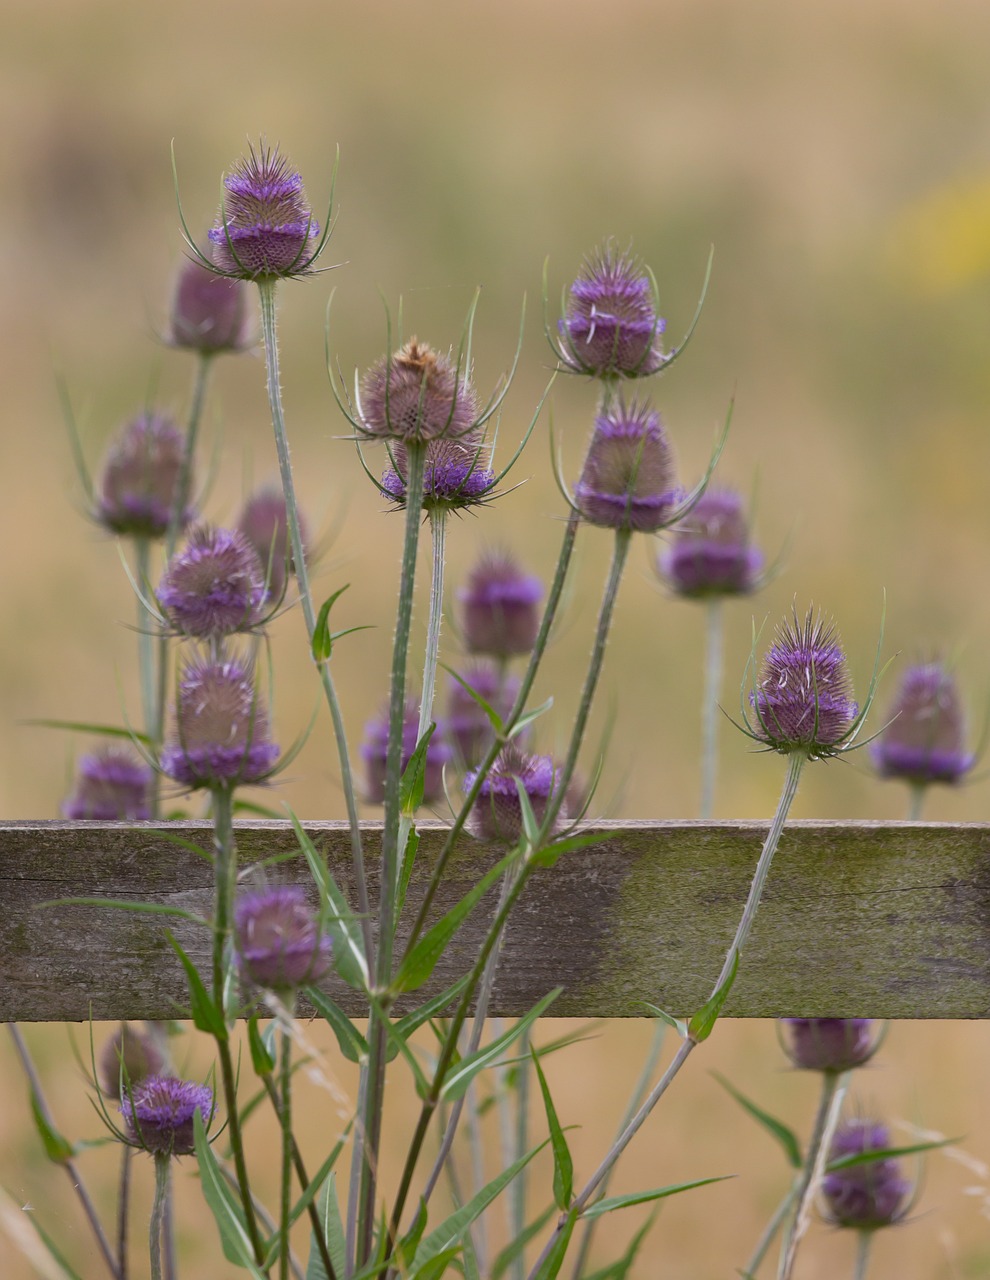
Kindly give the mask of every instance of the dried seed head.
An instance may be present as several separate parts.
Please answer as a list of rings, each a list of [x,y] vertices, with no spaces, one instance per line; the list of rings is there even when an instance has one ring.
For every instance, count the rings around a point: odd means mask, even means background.
[[[376,438],[406,441],[427,441],[442,438],[460,440],[474,429],[477,412],[477,398],[468,377],[454,365],[449,355],[438,353],[414,337],[392,356],[381,358],[363,377],[361,387],[361,424],[365,433]]]

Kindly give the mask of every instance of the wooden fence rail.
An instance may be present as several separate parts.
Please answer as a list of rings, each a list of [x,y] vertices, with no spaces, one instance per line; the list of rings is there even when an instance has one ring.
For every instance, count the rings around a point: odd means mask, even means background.
[[[727,1011],[728,1016],[862,1016],[904,1018],[990,1018],[990,824],[800,822],[787,826]],[[766,828],[757,822],[594,823],[603,841],[563,857],[553,870],[536,872],[509,927],[491,1011],[519,1015],[555,986],[564,987],[551,1012],[596,1017],[642,1015],[647,1000],[681,1016],[692,1011],[708,994],[738,920]],[[191,923],[101,907],[49,904],[64,898],[95,897],[166,904],[206,915],[210,910],[212,870],[207,860],[163,836],[161,826],[57,822],[0,823],[0,1022],[182,1017],[186,999],[183,973],[164,931],[170,927],[205,973],[208,964],[209,934]],[[236,824],[239,859],[243,867],[296,848],[288,823],[247,821]],[[466,838],[443,881],[436,912],[451,907],[492,862],[493,850]],[[426,990],[439,992],[457,976],[476,949],[494,904],[494,893],[464,925]],[[346,894],[351,888],[346,826],[325,822],[304,824],[326,855]],[[425,824],[411,901],[442,841],[442,825]],[[171,835],[211,847],[208,823],[169,823]],[[353,992],[333,976],[327,989],[350,1014],[363,1012]],[[278,864],[271,874],[280,881],[309,881],[304,862]],[[381,827],[370,822],[365,829],[368,866],[376,869]]]

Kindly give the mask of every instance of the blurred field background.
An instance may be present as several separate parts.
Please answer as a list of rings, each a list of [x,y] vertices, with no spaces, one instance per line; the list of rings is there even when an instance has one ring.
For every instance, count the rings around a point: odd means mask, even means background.
[[[0,51],[0,199],[3,610],[0,614],[0,806],[6,819],[57,815],[76,754],[89,744],[22,723],[38,716],[104,721],[137,715],[132,596],[113,543],[85,521],[54,388],[55,368],[68,380],[94,467],[112,433],[153,394],[182,419],[191,375],[190,359],[156,344],[181,249],[168,155],[173,138],[189,225],[204,230],[214,214],[222,171],[259,135],[285,147],[319,212],[339,143],[338,223],[327,257],[341,269],[282,290],[284,390],[299,486],[314,525],[339,531],[314,584],[320,596],[350,581],[340,618],[377,627],[340,646],[335,668],[354,747],[384,693],[401,528],[362,476],[327,386],[323,354],[326,299],[335,288],[330,344],[344,371],[365,367],[384,350],[384,306],[402,299],[407,329],[442,347],[455,341],[475,287],[483,289],[476,332],[477,384],[486,390],[511,361],[523,293],[529,300],[522,361],[502,419],[502,444],[519,439],[550,372],[538,298],[547,255],[553,305],[589,250],[609,234],[634,247],[655,269],[672,341],[690,322],[711,243],[717,251],[709,303],[689,353],[650,390],[666,416],[686,480],[696,479],[733,392],[737,410],[720,477],[758,494],[754,536],[771,556],[792,536],[786,569],[761,597],[729,608],[727,708],[748,653],[751,623],[813,600],[835,616],[863,691],[887,590],[887,653],[938,649],[955,657],[977,731],[987,705],[990,244],[990,8],[976,0],[749,0],[648,0],[394,3],[173,4],[3,0]],[[726,1276],[742,1264],[785,1184],[783,1160],[708,1075],[714,1068],[806,1132],[816,1084],[784,1068],[771,1025],[725,1023],[632,1148],[614,1190],[731,1172],[738,1178],[668,1203],[632,1275],[641,1280]],[[658,589],[644,539],[624,585],[595,731],[617,715],[600,800],[616,817],[694,816],[702,614]],[[899,1023],[856,1090],[862,1107],[963,1138],[963,1152],[990,1160],[987,1026]],[[987,1171],[937,1153],[928,1159],[918,1219],[876,1241],[873,1276],[953,1280],[990,1275]],[[606,1146],[651,1033],[645,1024],[613,1025],[547,1064],[580,1175],[588,1174]],[[259,356],[220,360],[204,430],[220,466],[206,508],[212,520],[232,520],[250,483],[276,475]],[[25,1117],[24,1085],[7,1044],[1,1049],[0,1180],[12,1197],[0,1225],[16,1231],[24,1205],[43,1215],[87,1279],[100,1273],[62,1176],[46,1166]],[[456,585],[483,546],[506,543],[537,573],[551,572],[565,510],[551,478],[545,416],[518,473],[528,483],[452,531],[449,574]],[[543,691],[558,696],[543,746],[564,740],[610,539],[583,535],[575,586]],[[796,817],[900,818],[907,795],[873,780],[864,755],[806,772]],[[725,725],[718,814],[768,818],[784,771]],[[100,1132],[62,1028],[28,1028],[60,1123],[72,1135]],[[276,726],[287,743],[308,719],[317,697],[297,613],[276,627]],[[326,716],[277,793],[306,817],[340,817],[342,806]],[[589,385],[562,378],[553,391],[553,422],[570,476],[578,470],[595,397]],[[181,1230],[187,1280],[230,1275],[192,1184],[184,1189]],[[852,1274],[852,1240],[815,1225],[798,1268],[802,1280]],[[987,782],[930,798],[931,819],[985,820]],[[331,1101],[313,1090],[310,1159],[340,1125]],[[638,1221],[633,1211],[598,1234],[598,1265],[617,1255]],[[410,1114],[397,1104],[387,1124],[393,1164]],[[114,1161],[86,1157],[105,1195],[112,1195]],[[12,1252],[1,1269],[10,1280],[39,1274]],[[550,1166],[542,1165],[533,1192],[549,1195]]]

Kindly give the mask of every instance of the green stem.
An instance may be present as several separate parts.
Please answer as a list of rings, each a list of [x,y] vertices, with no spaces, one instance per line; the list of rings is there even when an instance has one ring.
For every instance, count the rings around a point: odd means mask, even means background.
[[[516,1118],[512,1164],[521,1159],[529,1148],[528,1131],[529,1087],[531,1078],[529,1057],[530,1045],[530,1033],[526,1031],[520,1039],[519,1052],[520,1061],[517,1065]],[[512,1237],[516,1239],[522,1235],[526,1224],[526,1177],[527,1169],[523,1167],[509,1188]],[[522,1280],[524,1276],[524,1254],[520,1253],[513,1263],[513,1275]]]
[[[229,787],[216,787],[211,793],[214,829],[215,859],[215,910],[212,964],[213,998],[225,1027],[227,1019],[225,1007],[225,958],[236,887],[237,863],[232,816],[233,794]],[[233,1155],[245,1220],[256,1262],[260,1264],[264,1258],[264,1250],[255,1214],[244,1148],[240,1117],[236,1094],[236,1078],[229,1038],[226,1033],[216,1038],[227,1117],[230,1148]]]
[[[504,723],[504,734],[508,734],[523,713],[545,650],[563,591],[580,521],[573,512],[567,525],[555,573],[537,640],[513,707]],[[433,868],[407,943],[407,951],[416,943],[426,925],[431,907],[444,875],[448,861],[495,758],[504,744],[504,739],[492,742],[476,774],[475,780],[445,838],[443,846]]]
[[[795,1206],[782,1248],[778,1270],[778,1280],[790,1280],[800,1241],[807,1227],[808,1215],[811,1200],[823,1174],[833,1133],[838,1122],[842,1104],[849,1083],[850,1073],[823,1072],[821,1093],[812,1133],[795,1189]]]
[[[909,806],[907,816],[908,821],[916,822],[920,820],[924,802],[926,789],[924,785],[912,784],[909,790]]]
[[[131,1167],[133,1148],[127,1144],[122,1146],[117,1202],[117,1266],[120,1280],[128,1280],[128,1239]]]
[[[701,819],[710,819],[713,813],[715,785],[717,770],[718,702],[721,689],[723,665],[723,600],[718,596],[713,596],[706,603],[705,630],[706,634],[704,683],[702,713],[702,771],[700,815]]]
[[[872,1231],[864,1230],[858,1233],[857,1253],[854,1276],[854,1280],[865,1280],[870,1248],[872,1241]]]
[[[385,776],[378,942],[376,961],[376,983],[380,992],[386,992],[391,979],[400,852],[399,833],[401,816],[400,793],[403,754],[407,669],[423,491],[426,445],[415,440],[407,443],[406,519],[391,669],[388,735]],[[368,1086],[361,1126],[364,1147],[358,1197],[357,1262],[360,1267],[368,1261],[372,1251],[378,1158],[384,1098],[387,1008],[372,1010],[369,1033]]]
[[[312,641],[316,620],[305,555],[281,397],[274,280],[258,281],[269,401],[280,471],[293,564],[308,637]],[[349,825],[352,862],[363,938],[368,964],[372,965],[373,947],[369,901],[355,788],[342,713],[327,660],[318,664],[318,670],[332,722]]]
[[[788,758],[788,771],[778,807],[764,843],[741,919],[720,974],[712,990],[712,997],[723,987],[747,941],[779,838],[795,795],[802,767],[807,757],[803,753],[791,752]],[[581,1192],[572,1203],[571,1214],[579,1214],[586,1207],[614,1165],[683,1066],[697,1042],[686,1037],[669,1066],[635,1115],[617,1139]],[[534,1280],[560,1234],[567,1218],[562,1216],[529,1277]]]
[[[159,1153],[154,1156],[155,1170],[155,1192],[149,1228],[149,1240],[151,1280],[163,1280],[161,1239],[165,1205],[170,1177],[171,1155],[164,1153]]]
[[[137,611],[138,655],[143,729],[153,742],[156,731],[156,693],[158,683],[156,669],[156,638],[151,629],[151,622],[145,605],[139,594],[137,601]],[[151,539],[138,535],[134,538],[135,556],[135,578],[139,590],[142,594],[150,589],[151,565]]]
[[[432,720],[440,637],[442,622],[445,557],[445,536],[448,512],[442,507],[431,506],[429,513],[432,549],[432,568],[426,650],[417,741],[422,738]]]
[[[190,407],[176,487],[166,538],[166,559],[170,560],[174,553],[190,502],[194,458],[213,358],[212,353],[200,353],[197,358]]]
[[[280,1120],[282,1143],[280,1218],[279,1280],[289,1280],[290,1243],[291,1182],[293,1158],[293,1137],[291,1123],[291,1036],[284,1027],[281,1032],[280,1096]]]

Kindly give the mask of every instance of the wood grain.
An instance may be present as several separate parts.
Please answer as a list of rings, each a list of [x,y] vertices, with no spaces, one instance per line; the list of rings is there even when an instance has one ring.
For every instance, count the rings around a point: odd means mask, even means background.
[[[727,1011],[728,1016],[862,1016],[904,1018],[984,1018],[990,1016],[990,825],[825,823],[804,821],[787,826]],[[551,1013],[599,1017],[644,1015],[644,1000],[687,1015],[707,996],[739,917],[766,828],[753,822],[595,823],[602,840],[535,874],[508,929],[492,1010],[510,1016],[525,1011],[552,987],[564,988]],[[135,824],[20,822],[0,824],[0,1020],[51,1021],[183,1016],[187,1002],[181,968],[165,934],[169,927],[205,973],[209,948],[208,930],[191,922],[103,907],[50,904],[64,898],[93,897],[162,904],[209,916],[213,872],[208,858],[176,843],[177,838],[211,848],[207,823]],[[296,843],[288,823],[248,821],[237,823],[239,861],[249,877],[254,863],[293,854]],[[494,850],[466,838],[451,863],[436,902],[437,915],[453,905],[497,857]],[[495,901],[493,891],[460,931],[425,992],[440,991],[457,977],[475,954]],[[353,901],[346,827],[338,823],[307,823],[348,898]],[[412,903],[444,836],[440,824],[423,824],[420,860],[409,894]],[[309,883],[304,861],[290,857],[267,872],[278,881]],[[365,1012],[359,997],[333,975],[326,988],[355,1017]],[[365,825],[368,866],[377,866],[381,826]]]

